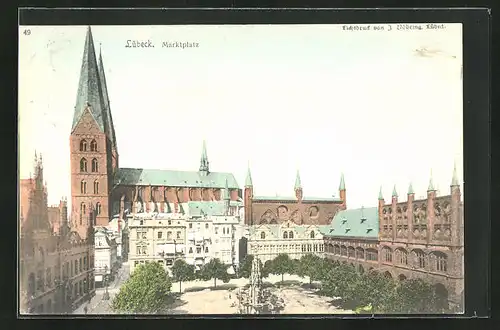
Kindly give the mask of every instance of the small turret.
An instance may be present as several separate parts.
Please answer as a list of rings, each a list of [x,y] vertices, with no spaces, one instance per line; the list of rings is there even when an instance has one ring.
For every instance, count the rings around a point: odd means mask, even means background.
[[[460,186],[460,184],[458,178],[456,164],[456,162],[455,161],[453,173],[451,186],[453,187],[456,186]]]
[[[432,170],[431,168],[430,178],[428,187],[427,191],[430,192],[434,192],[436,191],[434,187],[433,181],[433,177]]]
[[[245,187],[248,188],[246,187],[250,188],[254,186],[253,185],[251,174],[250,167],[248,166],[247,174],[245,182]]]
[[[300,174],[298,170],[297,171],[296,178],[294,188],[296,197],[298,201],[302,201],[303,196],[303,192],[301,183]]]
[[[200,166],[199,171],[204,175],[208,175],[209,173],[209,163],[207,153],[206,145],[206,141],[204,140],[203,139],[202,153],[200,161]]]
[[[341,175],[339,187],[339,194],[340,198],[342,201],[342,207],[345,211],[346,207],[346,191],[344,175],[342,172]]]

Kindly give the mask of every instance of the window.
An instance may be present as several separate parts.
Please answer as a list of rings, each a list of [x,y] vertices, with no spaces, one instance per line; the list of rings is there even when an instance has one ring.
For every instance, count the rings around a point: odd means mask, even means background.
[[[80,210],[80,225],[84,224],[83,223],[83,215],[87,214],[86,213],[86,207],[85,203],[81,203]]]
[[[158,239],[162,239],[162,232],[160,231],[157,233]]]
[[[384,259],[382,259],[386,262],[392,262],[392,250],[390,248],[386,247],[384,247],[383,249],[383,253]]]
[[[92,161],[92,172],[98,172],[98,162],[96,158],[93,158]]]
[[[196,253],[199,253],[197,254],[201,253],[201,247],[196,247]]]
[[[88,262],[87,257],[84,257],[83,261],[84,265],[84,269],[87,270],[88,270]]]
[[[364,250],[361,248],[357,248],[356,253],[356,258],[359,259],[364,259]]]
[[[435,265],[435,270],[441,272],[446,272],[447,270],[447,255],[441,252],[436,252],[434,253]]]
[[[283,234],[283,238],[286,239],[288,238],[288,233],[285,231]]]
[[[419,268],[425,268],[426,266],[426,258],[424,252],[420,250],[416,250],[414,251],[416,262],[416,266]]]
[[[147,247],[143,245],[137,245],[136,248],[136,254],[139,255],[146,255],[147,253]]]
[[[96,179],[94,182],[94,194],[99,194],[99,183]]]
[[[80,151],[86,152],[87,150],[87,141],[84,139],[80,141]]]
[[[324,251],[324,244],[320,244],[319,247],[319,251],[322,252]]]
[[[96,203],[96,214],[99,215],[101,214],[101,203],[97,202],[99,203]]]
[[[76,260],[74,260],[74,263],[75,275],[79,274],[78,267],[78,261]]]
[[[87,181],[83,180],[81,182],[81,192],[82,194],[86,194],[86,189],[87,187],[86,182]]]
[[[97,142],[94,140],[92,140],[90,144],[90,147],[91,151],[97,151]]]
[[[289,238],[292,239],[294,238],[294,234],[291,230],[288,235]]]
[[[395,250],[396,258],[397,263],[404,265],[407,265],[407,254],[406,250],[400,249]]]
[[[171,220],[168,220],[168,225],[171,225]]]
[[[189,228],[192,229],[192,223],[189,223]]]
[[[341,256],[347,256],[347,250],[346,246],[341,246],[340,253]]]
[[[215,230],[215,234],[218,235],[218,228],[216,225]]]
[[[224,236],[226,233],[226,228],[224,227],[222,228],[223,234]]]
[[[265,232],[261,232],[261,236],[260,234],[261,239],[265,239],[266,235]]]
[[[351,258],[355,258],[355,251],[354,247],[350,246],[349,248],[348,246],[348,257]]]
[[[209,251],[208,247],[205,247],[205,253],[208,253]]]
[[[313,245],[309,244],[307,246],[307,252],[311,252],[312,250],[312,246]]]
[[[306,248],[305,244],[302,244],[302,252],[306,252]]]
[[[179,231],[177,231],[176,236],[177,239],[180,239],[181,237],[181,232]]]
[[[134,267],[137,267],[139,265],[139,261],[135,261],[134,263]]]
[[[205,229],[208,229],[209,227],[208,223],[205,224]]]
[[[378,259],[378,251],[374,249],[367,249],[366,252],[366,260],[371,261],[377,261]]]
[[[315,238],[315,234],[314,231],[311,231],[310,236],[310,238]]]
[[[316,244],[314,244],[313,248],[313,252],[318,252],[318,245]]]
[[[169,231],[167,233],[167,240],[172,240],[172,233],[173,232]]]
[[[142,221],[141,219],[139,224],[142,226],[144,224],[143,219]]]
[[[79,260],[79,272],[82,272],[83,270],[83,260],[81,257]]]
[[[189,249],[189,254],[192,254],[193,252],[193,250],[191,246]]]
[[[87,160],[84,158],[83,157],[80,161],[80,172],[87,172]]]

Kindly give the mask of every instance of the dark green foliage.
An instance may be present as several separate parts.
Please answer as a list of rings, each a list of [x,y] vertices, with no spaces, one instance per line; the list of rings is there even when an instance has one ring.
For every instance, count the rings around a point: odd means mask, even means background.
[[[225,283],[229,282],[229,275],[227,271],[228,266],[222,264],[218,258],[214,258],[216,259],[211,259],[209,263],[205,264],[198,273],[198,278],[206,281],[207,280],[214,279],[214,288],[217,284],[217,278],[221,280]]]
[[[320,279],[322,275],[321,268],[323,265],[323,258],[318,257],[317,255],[311,254],[305,254],[297,263],[294,259],[291,264],[296,266],[292,268],[296,274],[302,277],[304,276],[308,276],[311,284],[312,282]]]
[[[276,258],[270,261],[269,264],[267,262],[265,263],[269,265],[267,266],[268,273],[279,275],[283,276],[282,277],[282,281],[280,282],[284,282],[284,274],[287,273],[291,273],[293,265],[291,260],[288,254],[279,254]]]
[[[163,267],[159,263],[151,262],[137,267],[134,271],[131,276],[120,289],[119,293],[115,296],[112,302],[112,309],[117,312],[124,313],[134,313],[150,314],[159,313],[163,311],[171,300],[169,296],[171,287],[171,281]]]
[[[397,290],[397,303],[394,307],[394,313],[435,313],[440,312],[438,305],[438,298],[435,294],[434,286],[420,279],[409,279],[401,282]]]
[[[195,277],[195,266],[193,265],[188,264],[182,259],[177,259],[174,263],[172,267],[172,270],[173,280],[180,283],[180,291],[178,292],[182,292],[182,282],[185,281],[193,280]]]

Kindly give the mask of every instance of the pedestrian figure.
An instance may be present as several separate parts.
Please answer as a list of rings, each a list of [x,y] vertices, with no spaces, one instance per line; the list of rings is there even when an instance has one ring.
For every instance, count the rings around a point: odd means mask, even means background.
[[[84,306],[84,312],[86,315],[88,310],[87,306],[88,305]]]

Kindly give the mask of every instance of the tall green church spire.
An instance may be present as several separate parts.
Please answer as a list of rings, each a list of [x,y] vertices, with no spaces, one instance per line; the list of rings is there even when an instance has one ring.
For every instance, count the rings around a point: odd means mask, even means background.
[[[228,181],[226,178],[225,183],[225,187],[223,191],[223,200],[230,200],[230,195],[228,185]]]

